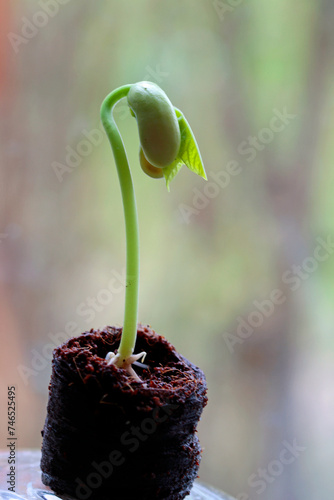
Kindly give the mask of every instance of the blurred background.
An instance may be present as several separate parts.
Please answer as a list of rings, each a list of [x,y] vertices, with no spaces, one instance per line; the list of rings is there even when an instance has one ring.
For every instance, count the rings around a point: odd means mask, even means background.
[[[204,452],[199,478],[241,499],[314,500],[333,496],[332,470],[334,463],[334,353],[333,320],[334,281],[333,112],[334,3],[329,0],[228,0],[156,2],[152,0],[130,1],[19,0],[0,3],[1,44],[0,61],[1,150],[0,291],[1,448],[6,448],[6,386],[17,385],[19,448],[39,447],[46,408],[52,348],[69,337],[108,324],[123,324],[125,239],[120,190],[111,151],[100,126],[99,109],[104,96],[118,86],[146,79],[161,85],[175,106],[181,108],[196,134],[208,176],[206,183],[183,167],[167,192],[163,180],[149,179],[139,169],[137,125],[122,102],[114,112],[129,155],[135,185],[139,214],[141,246],[140,322],[149,324],[206,372],[210,398],[198,430]]]

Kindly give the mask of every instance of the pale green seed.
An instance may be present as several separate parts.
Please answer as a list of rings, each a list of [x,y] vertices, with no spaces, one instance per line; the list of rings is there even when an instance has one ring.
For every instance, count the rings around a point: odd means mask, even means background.
[[[146,81],[132,85],[127,97],[128,103],[137,120],[140,142],[144,154],[149,163],[158,168],[162,168],[172,163],[176,158],[180,148],[181,140],[180,129],[174,108],[167,96],[156,84]]]

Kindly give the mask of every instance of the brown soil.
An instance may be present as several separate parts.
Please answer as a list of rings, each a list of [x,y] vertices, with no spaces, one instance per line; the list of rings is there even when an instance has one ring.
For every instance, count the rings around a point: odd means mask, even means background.
[[[198,421],[207,401],[205,376],[201,370],[179,354],[171,344],[148,327],[139,325],[135,353],[146,351],[145,364],[132,365],[142,382],[135,381],[124,369],[106,363],[105,357],[110,350],[116,352],[121,336],[121,328],[108,327],[103,330],[93,330],[70,340],[54,351],[54,356],[47,416],[44,428],[41,468],[43,482],[59,493],[66,493],[81,499],[159,499],[183,499],[189,491],[198,471],[201,449],[195,432]]]

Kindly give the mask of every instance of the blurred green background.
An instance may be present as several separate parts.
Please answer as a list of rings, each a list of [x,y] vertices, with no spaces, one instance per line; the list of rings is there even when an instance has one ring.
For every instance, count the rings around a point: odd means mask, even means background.
[[[19,447],[40,447],[46,404],[52,347],[72,334],[123,321],[125,246],[123,214],[117,175],[109,145],[100,128],[99,109],[104,96],[118,86],[142,80],[152,80],[164,89],[175,106],[181,108],[194,130],[208,174],[207,184],[184,167],[167,192],[164,182],[146,177],[138,167],[138,140],[136,124],[123,103],[114,112],[128,152],[135,185],[139,214],[141,246],[140,322],[149,324],[206,372],[210,398],[198,430],[204,452],[199,478],[241,499],[312,500],[333,496],[334,430],[334,374],[333,307],[334,289],[333,148],[334,4],[331,0],[266,0],[176,1],[39,1],[19,0],[1,3],[1,95],[0,335],[1,405],[5,408],[7,385],[17,384]],[[6,410],[1,411],[1,448],[5,448]]]

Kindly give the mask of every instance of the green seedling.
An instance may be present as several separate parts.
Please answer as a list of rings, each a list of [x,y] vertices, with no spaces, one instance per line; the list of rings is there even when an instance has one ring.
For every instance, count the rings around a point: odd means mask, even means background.
[[[184,164],[191,170],[206,180],[206,176],[198,146],[191,129],[182,112],[173,106],[165,93],[154,83],[144,81],[135,84],[122,86],[109,94],[102,103],[101,110],[101,119],[112,148],[117,169],[121,190],[125,220],[126,236],[126,284],[124,322],[120,345],[117,354],[108,353],[107,358],[108,363],[127,370],[136,380],[140,380],[131,365],[136,361],[144,357],[145,353],[133,354],[136,340],[137,330],[139,279],[139,236],[137,210],[133,182],[123,142],[113,117],[113,108],[122,98],[126,98],[132,115],[136,118],[140,141],[139,161],[143,171],[153,178],[165,178],[168,191],[170,183]]]

